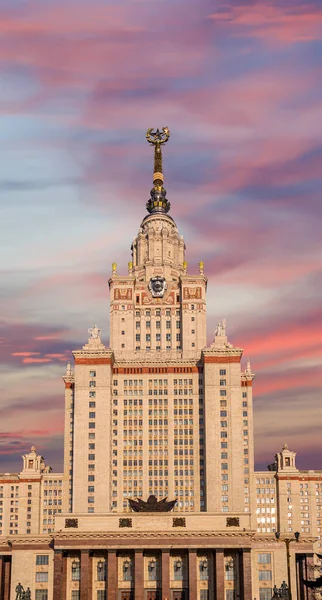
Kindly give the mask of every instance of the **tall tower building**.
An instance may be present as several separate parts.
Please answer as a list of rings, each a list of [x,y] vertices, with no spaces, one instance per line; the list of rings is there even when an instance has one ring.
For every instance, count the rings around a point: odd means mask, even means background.
[[[285,444],[267,471],[254,473],[252,385],[254,376],[249,362],[241,369],[242,349],[234,346],[227,338],[225,318],[219,322],[208,346],[206,331],[206,302],[207,280],[202,259],[197,269],[188,268],[184,241],[170,213],[170,205],[163,183],[162,150],[170,135],[168,128],[147,131],[147,140],[154,150],[154,176],[146,213],[131,247],[127,274],[121,274],[114,262],[109,280],[110,300],[110,346],[103,344],[99,327],[91,327],[87,344],[74,352],[74,366],[68,365],[64,377],[65,391],[64,475],[52,473],[34,447],[23,458],[22,472],[0,474],[0,600],[16,600],[24,587],[28,597],[37,600],[253,600],[271,600],[279,591],[290,600],[313,600],[304,582],[315,574],[314,546],[321,553],[322,472],[297,470],[294,453]]]
[[[125,512],[130,510],[128,498],[168,497],[177,499],[176,511],[183,512],[250,512],[253,476],[252,372],[249,363],[245,371],[241,371],[242,349],[233,347],[227,340],[225,320],[218,324],[212,344],[207,348],[206,321],[206,299],[207,281],[202,260],[197,273],[190,272],[185,256],[186,246],[170,213],[170,206],[163,183],[162,148],[171,134],[166,127],[161,131],[148,130],[147,139],[154,149],[154,176],[146,215],[132,244],[127,275],[120,274],[114,262],[110,279],[110,348],[104,347],[97,327],[91,328],[88,343],[80,350],[74,351],[75,365],[74,375],[69,367],[64,379],[66,388],[65,452],[65,509],[75,512]]]

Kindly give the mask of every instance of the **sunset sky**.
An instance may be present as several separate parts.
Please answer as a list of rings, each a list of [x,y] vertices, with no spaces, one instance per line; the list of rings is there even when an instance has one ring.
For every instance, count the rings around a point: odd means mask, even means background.
[[[118,263],[118,273],[126,273],[132,241],[146,212],[145,206],[152,183],[153,153],[144,139],[147,128],[169,126],[172,136],[164,151],[165,185],[172,215],[185,239],[190,273],[198,272],[198,260],[203,259],[208,282],[208,338],[210,343],[217,321],[226,316],[229,341],[244,348],[244,360],[250,359],[254,373],[255,446],[257,467],[266,467],[285,441],[297,452],[299,468],[322,468],[322,304],[322,0],[247,0],[127,0],[2,0],[0,7],[1,50],[0,59],[0,118],[1,140],[0,183],[2,264],[1,271],[1,327],[0,472],[21,470],[21,455],[33,444],[55,470],[62,470],[64,389],[61,378],[72,351],[87,342],[87,328],[96,323],[103,329],[103,342],[109,343],[109,306],[108,281],[113,260]]]

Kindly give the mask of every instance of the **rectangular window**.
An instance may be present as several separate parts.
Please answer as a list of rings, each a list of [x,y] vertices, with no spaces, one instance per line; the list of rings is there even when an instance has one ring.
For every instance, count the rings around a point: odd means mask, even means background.
[[[227,395],[226,390],[220,389],[220,396],[222,397]]]
[[[201,589],[200,592],[200,600],[209,600],[209,594],[208,589]]]
[[[80,600],[80,590],[72,590],[71,600]]]
[[[225,600],[234,600],[235,596],[235,591],[232,589],[226,589],[226,596]]]
[[[271,581],[272,579],[272,572],[271,570],[267,570],[263,571],[259,570],[258,573],[259,581]]]
[[[89,391],[89,397],[94,398],[92,397],[96,397],[96,391]]]
[[[89,412],[89,419],[91,419],[95,418],[96,414],[95,416],[95,412]]]
[[[225,376],[226,374],[226,369],[220,369],[219,373],[221,377],[222,376]]]
[[[106,591],[104,590],[97,590],[97,600],[106,600]]]
[[[76,561],[73,561],[72,564],[72,581],[80,581],[80,562]]]
[[[44,572],[40,571],[42,572],[36,572],[36,582],[48,582],[48,572],[42,571]]]
[[[37,555],[36,558],[36,565],[48,565],[49,563],[49,556],[47,555]]]
[[[96,371],[90,371],[89,375],[91,376],[89,377],[96,377]]]
[[[174,562],[174,580],[177,581],[183,581],[183,564],[182,559],[176,559]]]
[[[48,590],[46,589],[36,589],[35,592],[35,600],[48,600]]]
[[[273,593],[272,588],[259,588],[259,600],[271,600]]]
[[[259,553],[258,556],[258,563],[261,564],[270,564],[271,562],[271,554],[269,553]]]

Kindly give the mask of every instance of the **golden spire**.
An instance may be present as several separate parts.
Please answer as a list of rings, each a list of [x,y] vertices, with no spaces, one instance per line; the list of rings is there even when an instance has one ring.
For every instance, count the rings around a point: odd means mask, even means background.
[[[168,127],[163,127],[161,131],[157,128],[154,132],[152,128],[147,130],[146,137],[147,140],[150,145],[154,146],[154,168],[153,183],[154,187],[151,191],[151,198],[147,204],[147,208],[149,212],[168,212],[170,205],[166,198],[166,191],[163,187],[163,179],[164,181],[162,165],[162,145],[168,141],[170,134]]]
[[[163,181],[162,160],[162,151],[161,146],[167,142],[170,136],[170,132],[168,127],[163,127],[161,132],[158,128],[155,132],[152,128],[147,130],[146,137],[149,144],[155,146],[154,155],[154,171],[153,182],[155,186],[162,186]]]

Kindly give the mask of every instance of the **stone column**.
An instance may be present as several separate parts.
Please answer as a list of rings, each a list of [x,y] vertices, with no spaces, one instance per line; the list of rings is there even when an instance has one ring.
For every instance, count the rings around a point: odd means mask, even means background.
[[[240,600],[247,600],[252,597],[252,584],[251,561],[251,551],[248,549],[243,549],[240,554],[239,568],[240,578]]]
[[[134,576],[135,596],[135,600],[144,600],[144,569],[143,550],[135,550],[134,569]]]
[[[170,600],[170,554],[169,550],[162,550],[161,566],[162,594],[162,600]]]
[[[63,555],[62,551],[54,550],[54,563],[53,586],[53,600],[64,600],[62,581],[63,581]]]
[[[107,573],[107,600],[117,600],[118,577],[117,562],[117,556],[115,550],[108,550]]]
[[[215,580],[216,600],[223,600],[224,598],[224,550],[220,549],[216,549],[215,554]]]
[[[189,588],[189,600],[198,600],[197,579],[197,550],[188,550],[188,566]]]
[[[4,587],[3,600],[10,600],[10,594],[11,574],[11,562],[12,558],[11,556],[11,560],[4,561]]]
[[[92,600],[92,582],[90,578],[90,564],[91,558],[88,550],[81,550],[81,557],[80,566],[81,570],[80,577],[80,600]]]

